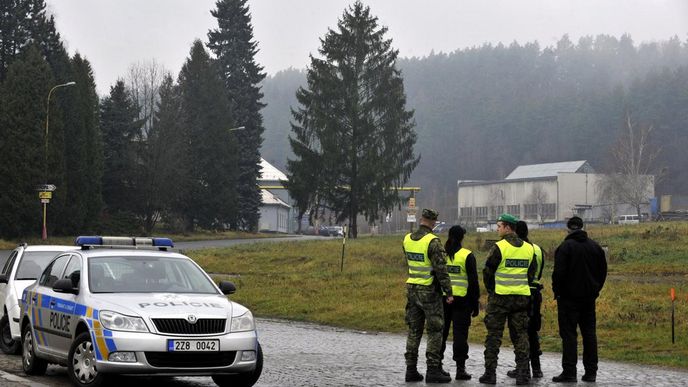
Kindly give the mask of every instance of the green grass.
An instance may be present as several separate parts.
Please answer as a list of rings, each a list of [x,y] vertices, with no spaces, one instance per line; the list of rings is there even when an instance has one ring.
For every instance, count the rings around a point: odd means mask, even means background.
[[[331,240],[242,245],[225,249],[211,249],[191,252],[191,256],[217,278],[231,279],[239,290],[231,298],[250,307],[256,315],[306,321],[370,331],[405,332],[404,318],[406,268],[401,249],[401,235],[347,239],[344,271],[340,271],[342,239]],[[688,223],[670,223],[651,223],[636,225],[591,227],[588,234],[609,249],[609,277],[597,305],[599,347],[600,357],[607,359],[688,369],[688,264]],[[550,282],[554,250],[566,234],[560,230],[532,230],[531,239],[546,251],[546,265],[544,275],[542,346],[545,351],[561,351],[556,320],[556,303],[553,299]],[[497,238],[495,233],[470,233],[464,244],[475,252],[481,271],[485,259],[484,240]],[[485,331],[482,312],[471,325],[470,341],[480,343],[484,341]],[[671,304],[668,290],[676,287],[676,344],[671,343]],[[480,275],[481,280],[482,304],[487,300]]]

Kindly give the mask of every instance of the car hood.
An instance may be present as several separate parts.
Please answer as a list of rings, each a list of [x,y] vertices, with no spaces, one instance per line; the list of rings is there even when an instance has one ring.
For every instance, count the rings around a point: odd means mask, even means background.
[[[119,293],[115,294],[101,294],[91,295],[94,299],[92,305],[99,305],[98,310],[109,310],[127,315],[154,318],[185,318],[192,313],[198,318],[230,318],[233,314],[237,316],[246,312],[246,308],[230,301],[224,295],[209,295],[160,293],[156,294],[142,293]]]

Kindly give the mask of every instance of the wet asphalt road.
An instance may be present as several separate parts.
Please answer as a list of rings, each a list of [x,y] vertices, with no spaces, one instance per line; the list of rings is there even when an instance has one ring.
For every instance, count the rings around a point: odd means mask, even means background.
[[[311,386],[421,386],[426,383],[405,383],[403,352],[405,344],[405,336],[396,334],[372,333],[333,328],[311,324],[269,319],[258,319],[257,324],[260,339],[264,352],[264,371],[256,386],[268,387]],[[579,386],[688,386],[688,372],[652,367],[600,361],[597,384],[578,382]],[[28,377],[23,375],[19,356],[0,355],[0,386],[44,385],[61,387],[70,385],[63,367],[53,366],[49,367],[49,376],[39,377]],[[116,381],[118,386],[162,385],[175,387],[214,386],[209,377],[157,378],[121,378]],[[469,381],[454,381],[446,385],[461,386],[478,386],[477,378],[482,374],[482,345],[472,344],[467,369],[475,377]],[[556,386],[549,380],[560,371],[560,353],[546,353],[541,357],[545,378],[532,382],[537,386]],[[513,352],[507,347],[501,354],[499,367],[497,371],[498,385],[515,385],[514,380],[506,377],[506,372],[513,367]],[[455,374],[455,366],[445,363],[445,367]],[[418,369],[424,374],[424,363],[422,359]],[[424,355],[424,343],[419,352]],[[579,370],[579,378],[583,373]]]

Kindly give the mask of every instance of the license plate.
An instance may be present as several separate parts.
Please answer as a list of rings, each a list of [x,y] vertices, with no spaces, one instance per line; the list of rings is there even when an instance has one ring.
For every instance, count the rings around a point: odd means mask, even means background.
[[[168,340],[167,348],[168,352],[217,352],[220,350],[219,345],[219,340]]]

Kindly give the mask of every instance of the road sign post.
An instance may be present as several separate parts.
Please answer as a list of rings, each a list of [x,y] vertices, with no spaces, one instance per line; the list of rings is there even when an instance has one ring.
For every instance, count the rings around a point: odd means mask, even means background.
[[[52,192],[56,190],[56,186],[52,184],[42,184],[35,187],[39,194],[39,199],[42,204],[43,208],[43,213],[42,236],[42,240],[47,240],[47,205],[52,197]]]

